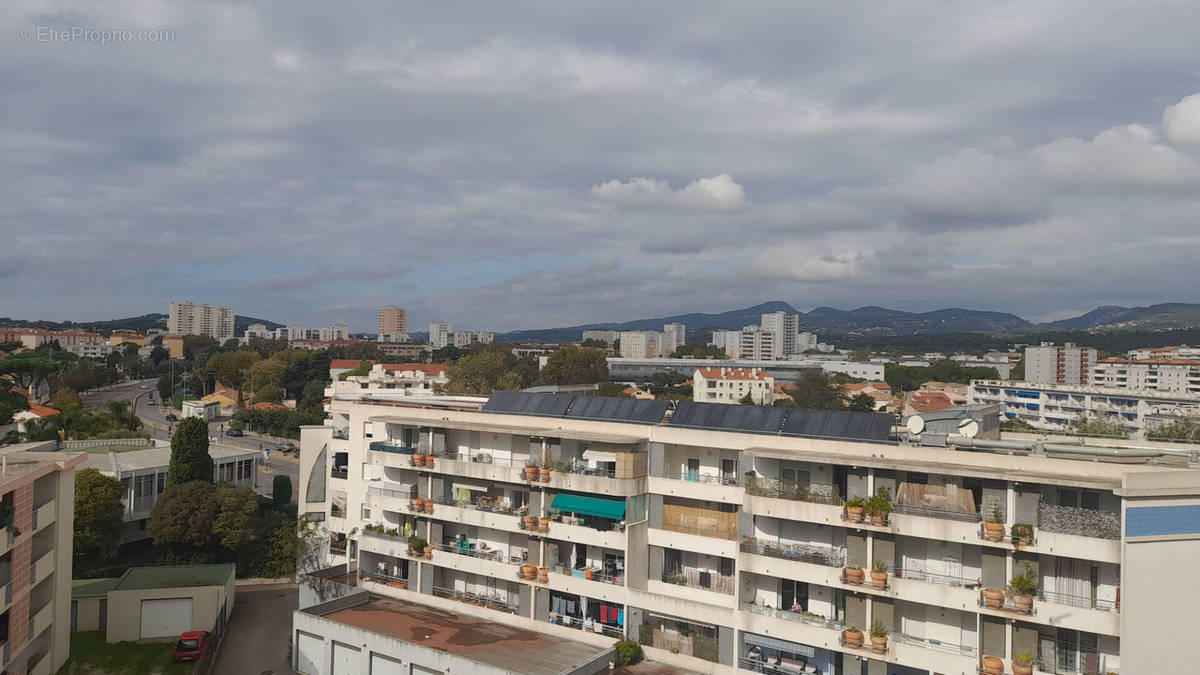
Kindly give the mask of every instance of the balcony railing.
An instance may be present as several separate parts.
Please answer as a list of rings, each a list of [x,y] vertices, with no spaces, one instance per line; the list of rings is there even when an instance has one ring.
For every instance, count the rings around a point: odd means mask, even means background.
[[[838,493],[836,486],[829,484],[802,482],[753,476],[745,478],[745,488],[747,493],[755,496],[776,498],[797,501],[830,505],[840,505],[844,500]]]
[[[666,472],[663,477],[673,480],[714,485],[729,486],[737,486],[739,482],[737,474],[724,474],[694,471],[688,471],[679,472]]]
[[[439,455],[439,458],[453,461],[468,462],[484,464],[490,464],[498,466],[524,468],[529,460],[527,457],[521,458],[514,458],[496,457],[488,453],[478,453],[474,454],[462,453],[446,452]]]
[[[1054,604],[1087,609],[1094,609],[1104,611],[1120,610],[1117,602],[1093,597],[1089,595],[1082,595],[1039,590],[1037,598],[1042,601]]]
[[[742,538],[740,546],[741,552],[832,567],[842,567],[845,563],[845,554],[844,550],[828,546],[785,542],[780,540],[768,541],[750,537]]]
[[[506,601],[498,595],[488,595],[471,592],[466,592],[438,587],[434,587],[432,594],[436,597],[446,598],[472,605],[480,606],[499,611],[515,614],[519,613],[520,609],[519,605]]]
[[[803,675],[807,672],[816,672],[803,670],[805,662],[790,658],[780,658],[777,665],[775,661],[776,657],[771,657],[770,659],[745,657],[739,657],[738,662],[739,669],[769,675]]]
[[[1039,657],[1036,662],[1038,672],[1059,675],[1096,675],[1100,673],[1116,675],[1118,671],[1116,666],[1108,664],[1108,656],[1099,652],[1091,647],[1086,647],[1074,642],[1064,641],[1039,641]]]
[[[704,590],[730,595],[734,594],[736,584],[734,575],[727,576],[693,569],[685,569],[680,572],[665,572],[662,576],[663,582],[695,589]]]
[[[348,430],[335,430],[332,434],[332,439],[345,440],[349,440],[349,434]]]
[[[923,505],[915,505],[894,503],[893,508],[894,513],[901,514],[944,519],[966,522],[980,522],[980,517],[977,513],[932,507]]]
[[[1115,540],[1120,540],[1121,525],[1119,514],[1095,509],[1051,505],[1041,502],[1038,511],[1038,528],[1047,532]]]
[[[344,468],[340,469],[333,467],[330,471],[330,475],[332,478],[347,479],[348,477],[348,470]]]
[[[863,631],[863,636],[860,644],[852,644],[847,641],[844,633],[839,633],[839,643],[844,649],[848,649],[878,654],[886,654],[890,650],[891,644],[890,640],[884,645],[880,647],[876,647],[871,641],[868,631]]]
[[[360,576],[362,580],[377,583],[395,588],[398,588],[402,590],[406,589],[409,582],[408,578],[379,573],[372,573],[362,572]]]
[[[654,628],[650,625],[643,623],[639,632],[638,641],[643,645],[670,651],[674,653],[700,658],[715,663],[719,662],[719,648],[717,638],[697,634],[689,630],[687,633]]]
[[[739,603],[740,609],[765,616],[799,622],[834,630],[840,630],[844,625],[839,621],[808,612],[785,609],[780,609],[752,603]]]
[[[624,632],[621,626],[611,625],[588,619],[585,620],[563,615],[552,615],[548,622],[556,625],[560,625],[586,632],[596,632],[610,637],[619,638],[623,637]]]
[[[602,583],[617,585],[624,585],[624,576],[620,574],[614,575],[607,575],[595,569],[576,569],[565,566],[551,566],[551,571],[561,575],[585,579]]]
[[[415,453],[417,449],[415,447],[392,441],[374,441],[369,444],[369,450],[376,451],[387,452],[397,454],[411,455]]]
[[[516,507],[502,503],[496,503],[488,498],[477,498],[473,500],[457,500],[452,498],[442,497],[434,501],[442,505],[473,510],[482,512],[516,516],[524,516],[528,514],[528,506],[523,506]]]
[[[1004,593],[1002,599],[990,603],[985,597],[984,591],[981,590],[978,597],[978,606],[987,608],[998,611],[1003,611],[1032,616],[1036,614],[1036,610],[1032,603],[1025,605],[1018,601],[1019,597],[1007,592]]]
[[[975,656],[977,653],[977,648],[972,645],[951,643],[933,639],[908,635],[904,633],[891,633],[890,638],[896,642],[915,645],[952,654],[956,654],[964,656]]]
[[[892,572],[901,579],[908,579],[937,585],[975,589],[981,586],[980,580],[948,575],[939,574],[911,568],[897,567]]]
[[[383,484],[368,484],[368,494],[378,495],[400,499],[411,499],[417,490],[415,485],[413,486],[384,482],[380,482]]]
[[[520,565],[525,562],[520,554],[512,555],[499,549],[487,548],[477,548],[475,544],[445,544],[433,545],[433,549],[460,555],[512,565]]]

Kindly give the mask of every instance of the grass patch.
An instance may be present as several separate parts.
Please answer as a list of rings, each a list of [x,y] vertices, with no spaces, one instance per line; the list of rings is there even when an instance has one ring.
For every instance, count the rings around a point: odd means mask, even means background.
[[[192,672],[194,664],[190,662],[175,664],[171,659],[174,642],[150,643],[123,642],[112,644],[106,643],[104,631],[71,633],[71,656],[58,672],[58,675],[179,675]]]

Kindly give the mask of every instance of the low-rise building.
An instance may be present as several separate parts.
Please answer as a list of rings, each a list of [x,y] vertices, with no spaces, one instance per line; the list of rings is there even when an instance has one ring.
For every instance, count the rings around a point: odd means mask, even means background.
[[[108,339],[108,344],[114,347],[122,345],[126,343],[132,343],[140,347],[145,345],[146,337],[142,335],[135,333],[113,332]]]
[[[235,564],[210,564],[173,566],[131,567],[119,578],[76,580],[71,586],[71,631],[105,631],[107,643],[173,639],[188,631],[216,631],[227,622],[234,608],[236,595]]]
[[[182,402],[182,417],[197,417],[207,421],[214,419],[220,416],[220,403],[215,400],[186,400]]]
[[[184,339],[182,335],[173,335],[169,334],[162,337],[162,346],[168,350],[169,357],[174,359],[179,358],[184,358]]]
[[[737,405],[748,395],[755,405],[771,405],[774,400],[774,377],[757,368],[741,368],[713,367],[695,369],[693,377],[693,400],[699,402],[719,403]]]
[[[1081,416],[1090,416],[1118,422],[1123,425],[1133,437],[1141,437],[1145,432],[1168,424],[1182,417],[1200,418],[1200,394],[1079,385],[1058,385],[992,380],[973,380],[968,395],[969,403],[1002,404],[1004,419],[1023,421],[1038,429],[1071,431]]]
[[[349,376],[343,381],[334,380],[333,392],[360,393],[370,393],[393,390],[404,390],[416,392],[431,393],[447,384],[449,366],[442,364],[393,363],[395,364],[374,364],[368,374],[359,376]]]

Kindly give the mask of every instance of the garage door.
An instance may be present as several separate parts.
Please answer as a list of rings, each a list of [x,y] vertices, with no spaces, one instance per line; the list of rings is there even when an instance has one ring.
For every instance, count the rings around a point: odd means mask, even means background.
[[[370,656],[370,675],[408,675],[404,669],[401,662],[381,654],[372,652]]]
[[[192,597],[141,600],[141,619],[140,638],[178,637],[183,632],[192,630]]]
[[[322,655],[324,643],[322,638],[304,633],[297,633],[297,659],[296,668],[298,672],[308,675],[321,675]]]
[[[361,670],[360,653],[359,649],[335,642],[333,644],[332,662],[333,660],[332,675],[361,675]]]

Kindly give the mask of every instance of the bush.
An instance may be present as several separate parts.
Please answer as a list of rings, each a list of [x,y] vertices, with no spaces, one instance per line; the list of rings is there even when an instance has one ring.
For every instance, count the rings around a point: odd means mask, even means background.
[[[286,475],[276,475],[273,480],[272,493],[273,501],[275,505],[280,506],[291,503],[292,489],[292,485],[290,477]]]
[[[635,641],[629,640],[623,640],[617,642],[613,645],[617,652],[615,660],[617,665],[629,665],[634,664],[642,660],[643,656],[643,652],[640,644]]]
[[[408,543],[410,550],[417,551],[423,551],[428,546],[428,542],[424,538],[414,535],[408,539]]]

